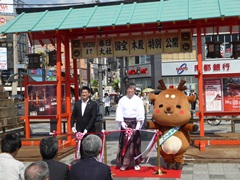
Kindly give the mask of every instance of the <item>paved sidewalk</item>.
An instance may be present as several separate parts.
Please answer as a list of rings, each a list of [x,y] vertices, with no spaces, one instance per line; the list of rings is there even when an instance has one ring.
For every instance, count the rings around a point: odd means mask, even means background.
[[[230,163],[232,162],[228,163],[188,163],[183,166],[181,180],[235,180],[240,179],[240,163]],[[115,165],[115,160],[117,152],[118,145],[118,141],[119,133],[112,133],[107,136],[107,165]],[[205,130],[205,133],[222,132],[228,133],[232,131],[231,130],[230,121],[222,121],[220,125],[216,126],[210,126],[206,122],[204,126]],[[116,122],[114,121],[115,113],[111,111],[111,115],[103,118],[108,120],[106,120],[106,130],[109,131],[118,129]],[[32,124],[31,126],[34,133],[38,132],[39,133],[49,132],[49,124]],[[142,132],[142,150],[144,150],[150,140],[152,135],[146,132]],[[157,166],[156,150],[154,150],[150,159],[147,164],[141,164],[141,166]],[[164,178],[114,178],[114,180],[149,180],[162,179]],[[74,153],[68,156],[60,160],[60,161],[65,163],[69,165],[74,161]],[[235,126],[236,132],[240,133],[240,125],[238,122]],[[148,115],[147,119],[151,119],[151,115]],[[28,164],[31,162],[27,162],[24,164]],[[162,160],[160,164],[163,164]],[[240,158],[239,161],[240,162]]]
[[[189,163],[183,166],[181,179],[184,180],[233,180],[240,179],[240,163],[205,163],[199,164]],[[117,152],[118,142],[119,133],[112,133],[107,136],[107,161],[108,165],[115,165],[115,160]],[[211,126],[206,124],[206,130],[208,131],[212,130],[217,131],[230,131],[230,122],[222,122],[222,125],[216,126]],[[142,149],[143,151],[152,137],[151,133],[142,132]],[[150,159],[147,164],[141,164],[141,166],[157,166],[156,150],[154,150]],[[106,130],[109,131],[118,129],[116,122],[109,119],[106,124]],[[114,180],[120,180],[124,179],[129,180],[154,180],[159,178],[114,178]],[[72,154],[61,160],[63,162],[67,164],[71,164],[71,162],[74,162],[74,155]],[[163,164],[162,160],[160,164]]]

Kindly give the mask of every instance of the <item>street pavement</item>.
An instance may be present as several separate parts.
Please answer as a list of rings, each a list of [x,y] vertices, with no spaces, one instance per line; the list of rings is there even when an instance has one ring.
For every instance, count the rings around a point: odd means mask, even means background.
[[[186,180],[235,180],[240,179],[240,163],[202,163],[198,164],[193,162],[194,163],[188,163],[183,166],[181,178],[179,179]],[[107,164],[111,166],[111,165],[115,166],[115,160],[117,152],[118,145],[118,141],[119,133],[111,133],[106,137],[107,149]],[[231,132],[231,126],[230,121],[222,121],[218,126],[212,126],[207,123],[204,124],[205,133],[222,132]],[[35,124],[31,124],[31,131],[33,135],[45,135],[50,133],[50,127],[49,123],[41,123],[37,124],[33,123]],[[106,131],[118,130],[118,126],[114,119],[115,119],[115,112],[111,112],[109,116],[104,116],[106,123]],[[141,166],[157,166],[157,153],[155,149],[154,149],[147,163],[142,163]],[[146,148],[153,134],[152,133],[142,132],[142,151]],[[60,160],[68,165],[74,164],[74,154],[72,154]],[[123,180],[121,179],[130,180],[146,180],[165,179],[163,178],[118,178],[114,177],[113,180]],[[235,124],[235,131],[239,133],[240,131],[240,124]],[[151,118],[152,106],[151,106],[149,115],[146,117],[149,121]],[[20,114],[24,114],[23,109],[20,109]],[[26,166],[31,162],[25,162]],[[161,163],[163,166],[163,161],[161,158]],[[199,122],[194,122],[197,124]]]
[[[240,179],[240,163],[199,163],[201,164],[195,163],[188,163],[183,166],[182,174],[180,179],[185,180],[235,180]],[[115,160],[117,152],[118,145],[118,141],[119,133],[111,133],[107,136],[106,140],[107,146],[107,164],[111,166],[111,165],[115,166]],[[230,121],[223,121],[217,126],[212,126],[206,123],[205,124],[205,132],[209,133],[214,132],[231,132],[231,128]],[[103,116],[106,121],[106,131],[118,130],[117,123],[114,121],[115,115],[112,111],[110,116]],[[49,133],[50,129],[49,124],[42,123],[40,124],[32,124],[31,127],[33,133]],[[155,148],[152,153],[148,163],[142,163],[141,166],[157,166],[157,153]],[[148,144],[152,136],[152,133],[142,132],[142,150],[144,150]],[[70,165],[74,162],[74,153],[68,156],[60,160],[60,161]],[[121,179],[130,180],[148,180],[161,179],[159,178],[118,178],[114,177],[114,180],[123,180]],[[240,124],[236,124],[236,132],[240,132]],[[151,119],[151,115],[148,115],[147,119]],[[161,165],[163,162],[161,159]],[[27,162],[27,164],[31,162]]]

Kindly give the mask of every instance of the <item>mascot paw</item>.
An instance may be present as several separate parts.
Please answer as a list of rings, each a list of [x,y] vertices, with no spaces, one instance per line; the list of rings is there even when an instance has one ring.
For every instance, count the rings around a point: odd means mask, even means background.
[[[182,170],[183,166],[181,163],[176,162],[175,164],[174,162],[172,169],[177,170]]]
[[[197,131],[199,127],[198,125],[194,124],[193,129],[193,131]]]
[[[165,169],[168,170],[172,169],[173,167],[173,163],[167,162],[169,163],[165,163]]]

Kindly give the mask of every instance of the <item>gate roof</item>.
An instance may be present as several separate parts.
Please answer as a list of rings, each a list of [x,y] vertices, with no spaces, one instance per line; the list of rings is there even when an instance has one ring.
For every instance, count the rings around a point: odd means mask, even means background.
[[[217,25],[213,23],[217,23],[216,18],[222,21],[222,25],[227,24],[238,25],[238,20],[240,16],[240,0],[160,0],[162,1],[125,3],[120,2],[113,4],[106,5],[96,4],[86,7],[86,6],[61,10],[46,10],[42,12],[21,13],[21,14],[6,24],[0,27],[0,33],[6,34],[9,33],[43,32],[51,31],[66,30],[80,34],[92,35],[93,30],[97,32],[100,28],[112,27],[105,32],[108,33],[113,32],[120,33],[133,27],[136,29],[152,28],[151,24],[154,24],[154,28],[156,28],[156,23],[166,23],[171,22],[171,28],[177,28],[179,29],[189,27],[197,20],[202,20],[208,27]],[[183,22],[189,23],[185,27]],[[236,18],[233,22],[232,18]],[[119,26],[120,28],[116,31]]]

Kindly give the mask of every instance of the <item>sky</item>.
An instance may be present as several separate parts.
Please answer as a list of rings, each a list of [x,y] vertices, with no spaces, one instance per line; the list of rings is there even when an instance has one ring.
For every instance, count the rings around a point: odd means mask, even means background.
[[[73,3],[80,3],[78,2],[87,3],[92,3],[93,1],[96,2],[93,0],[25,0],[23,1],[27,4],[58,4]],[[116,1],[118,0],[100,0],[100,2],[109,2]]]

